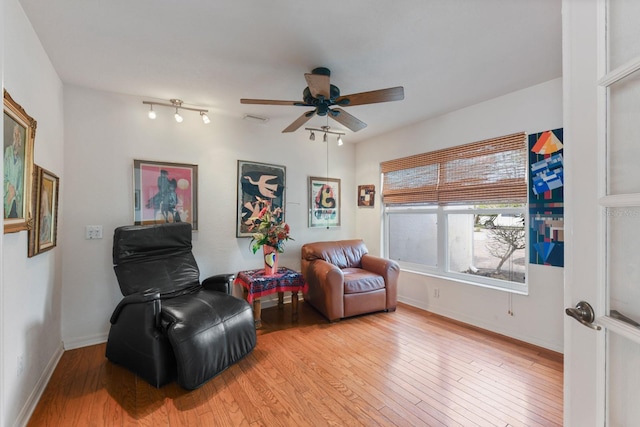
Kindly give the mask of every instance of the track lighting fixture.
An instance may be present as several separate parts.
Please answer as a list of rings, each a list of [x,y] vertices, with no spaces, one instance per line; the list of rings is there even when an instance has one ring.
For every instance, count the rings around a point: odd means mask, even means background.
[[[309,139],[314,142],[315,138],[315,132],[323,132],[323,142],[328,142],[328,134],[338,135],[337,142],[338,146],[342,146],[344,142],[343,141],[342,136],[346,134],[343,132],[331,131],[329,126],[321,126],[321,129],[311,128],[306,128],[304,129],[310,131]]]
[[[153,109],[153,105],[150,105],[150,111],[148,113],[148,117],[153,120],[154,119],[156,119],[156,113]]]
[[[177,107],[175,112],[174,117],[176,121],[176,122],[181,123],[183,122],[183,117],[179,114],[178,109]]]
[[[199,108],[195,108],[183,106],[183,101],[179,99],[170,99],[168,103],[156,102],[148,101],[144,101],[141,103],[151,106],[147,116],[151,119],[156,119],[156,113],[153,107],[154,105],[175,108],[175,112],[174,117],[177,123],[181,123],[184,119],[178,110],[186,110],[199,112],[203,122],[208,125],[211,121],[208,115],[208,110]]]

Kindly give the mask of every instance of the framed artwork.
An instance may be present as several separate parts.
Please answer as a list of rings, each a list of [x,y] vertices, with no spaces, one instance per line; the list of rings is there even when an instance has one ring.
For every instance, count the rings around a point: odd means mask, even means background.
[[[34,164],[34,179],[32,205],[34,208],[34,224],[29,231],[29,235],[28,256],[31,257],[51,249],[57,245],[57,230],[59,187],[59,178],[54,174]]]
[[[33,226],[32,209],[33,169],[33,156],[34,142],[37,122],[25,112],[23,108],[12,99],[8,92],[4,89],[3,147],[4,161],[3,209],[4,213],[4,233],[11,233],[29,229]]]
[[[197,175],[198,165],[138,160],[134,160],[134,198],[133,202],[134,210],[134,224],[138,225],[181,222],[191,223],[193,231],[198,229],[197,202]]]
[[[340,196],[341,192],[340,185],[340,179],[331,178],[309,177],[309,227],[335,227],[340,226],[340,211],[341,207]]]
[[[564,145],[563,128],[528,134],[529,162],[529,250],[529,263],[542,265],[564,267],[564,172],[563,149]]]
[[[283,212],[283,222],[285,219],[285,201],[286,179],[286,170],[285,166],[275,165],[238,160],[237,171],[237,222],[236,237],[251,237],[253,232],[252,228],[253,222],[248,219],[259,214],[259,199],[271,201],[272,208],[281,208]]]
[[[375,200],[375,185],[358,185],[358,207],[373,207]]]

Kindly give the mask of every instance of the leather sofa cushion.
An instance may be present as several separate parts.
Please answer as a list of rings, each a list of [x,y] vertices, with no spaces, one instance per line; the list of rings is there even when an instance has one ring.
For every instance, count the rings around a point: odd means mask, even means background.
[[[305,244],[302,249],[302,259],[310,262],[317,259],[321,259],[342,269],[347,268],[361,268],[361,257],[369,252],[362,240],[357,239],[355,240],[348,240],[320,242]]]
[[[342,270],[344,275],[344,294],[353,294],[373,291],[385,288],[384,278],[381,276],[359,268],[346,268]]]

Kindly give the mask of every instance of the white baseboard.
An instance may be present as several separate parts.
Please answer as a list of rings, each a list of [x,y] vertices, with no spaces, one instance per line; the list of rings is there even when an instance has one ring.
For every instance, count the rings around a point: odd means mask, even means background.
[[[473,318],[468,316],[463,313],[459,313],[451,310],[442,309],[434,306],[428,306],[422,301],[404,297],[398,297],[398,301],[417,308],[427,311],[461,322],[502,335],[540,347],[548,349],[562,354],[565,350],[554,343],[539,339],[539,338],[521,334],[513,331],[502,328],[494,324],[490,324],[480,319]]]
[[[14,427],[22,427],[26,426],[38,403],[42,395],[64,352],[63,344],[61,343],[55,351],[46,367],[24,405],[22,409],[18,415],[14,424]]]
[[[103,333],[94,335],[64,340],[64,349],[69,350],[99,344],[106,342],[108,337],[108,333]]]

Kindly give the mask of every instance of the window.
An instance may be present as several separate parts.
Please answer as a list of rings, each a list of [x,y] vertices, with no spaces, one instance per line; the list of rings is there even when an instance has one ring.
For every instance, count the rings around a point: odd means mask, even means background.
[[[386,256],[399,262],[403,269],[440,276],[473,284],[523,293],[527,293],[526,276],[526,142],[524,132],[503,137],[382,163],[381,167],[383,175],[384,233]]]

